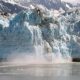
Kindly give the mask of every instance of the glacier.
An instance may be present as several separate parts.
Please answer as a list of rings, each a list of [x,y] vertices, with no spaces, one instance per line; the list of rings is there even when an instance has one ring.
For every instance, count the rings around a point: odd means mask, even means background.
[[[0,58],[5,59],[11,59],[11,58],[15,60],[15,56],[16,57],[20,55],[21,55],[22,58],[25,58],[22,56],[35,56],[34,59],[36,58],[36,60],[41,59],[39,60],[44,59],[46,61],[50,61],[51,63],[63,61],[61,62],[67,62],[71,61],[71,58],[74,57],[80,57],[80,9],[76,9],[75,11],[67,12],[56,17],[52,14],[51,15],[51,11],[46,9],[45,11],[41,10],[37,8],[34,9],[30,9],[24,10],[18,13],[19,14],[10,15],[9,17],[5,18],[5,17],[0,15]]]

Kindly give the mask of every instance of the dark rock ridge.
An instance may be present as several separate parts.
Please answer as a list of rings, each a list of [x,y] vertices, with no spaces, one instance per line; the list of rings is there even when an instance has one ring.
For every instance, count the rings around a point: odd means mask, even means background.
[[[72,58],[72,62],[80,62],[80,58],[78,58],[74,57],[76,58]]]

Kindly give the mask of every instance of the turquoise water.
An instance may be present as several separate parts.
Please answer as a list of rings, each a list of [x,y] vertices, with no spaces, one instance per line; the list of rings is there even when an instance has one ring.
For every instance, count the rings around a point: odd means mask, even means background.
[[[80,63],[70,63],[68,64],[52,64],[54,65],[51,64],[47,65],[49,64],[41,65],[32,65],[18,66],[13,66],[15,65],[11,66],[5,65],[7,66],[3,65],[0,65],[0,80],[80,80]]]

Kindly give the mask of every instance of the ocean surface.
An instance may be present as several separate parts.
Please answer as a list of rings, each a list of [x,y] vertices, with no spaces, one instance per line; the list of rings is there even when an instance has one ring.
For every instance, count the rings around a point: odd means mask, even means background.
[[[42,64],[36,65],[37,64],[33,65],[32,64],[30,65],[22,65],[18,66],[12,65],[7,65],[3,64],[5,65],[0,64],[0,80],[80,80],[80,63],[66,63],[64,64],[44,64],[40,65]]]

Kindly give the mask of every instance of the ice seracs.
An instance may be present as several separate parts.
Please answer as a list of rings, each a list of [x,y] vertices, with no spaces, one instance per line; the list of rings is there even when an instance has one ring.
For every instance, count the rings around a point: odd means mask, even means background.
[[[76,8],[65,11],[61,6],[59,9],[59,10],[54,9],[54,10],[47,9],[45,6],[39,5],[33,6],[35,5],[31,5],[30,7],[25,10],[21,10],[19,13],[13,14],[8,17],[4,17],[8,14],[5,14],[4,10],[3,12],[0,16],[0,56],[1,58],[14,59],[15,61],[15,57],[20,59],[22,55],[23,56],[29,56],[33,57],[34,61],[40,61],[41,59],[45,61],[42,62],[52,62],[50,63],[59,62],[67,62],[71,61],[71,57],[74,57],[76,52],[76,57],[78,57],[80,52],[80,46],[79,42],[80,34],[80,30],[79,26],[80,22],[80,11],[79,7],[78,9]],[[67,6],[68,8],[70,7],[68,6]],[[24,57],[27,58],[29,57]],[[25,60],[27,60],[26,58]]]

